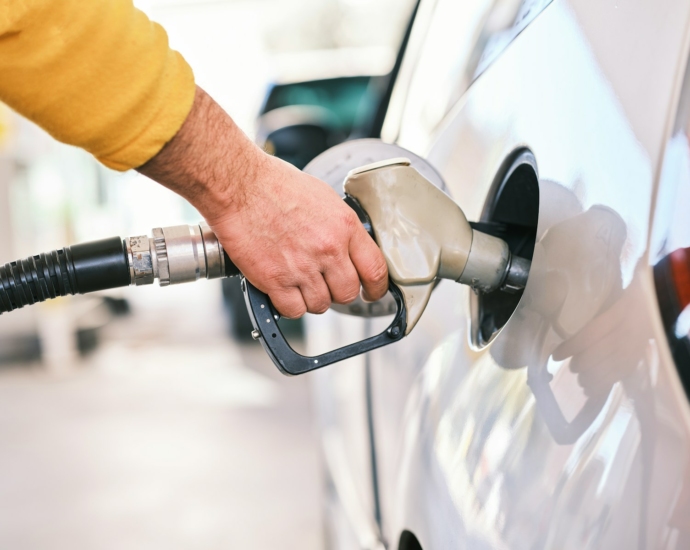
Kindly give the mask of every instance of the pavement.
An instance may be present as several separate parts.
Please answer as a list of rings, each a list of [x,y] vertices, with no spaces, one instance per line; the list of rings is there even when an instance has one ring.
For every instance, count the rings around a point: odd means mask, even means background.
[[[105,342],[90,356],[51,371],[40,365],[0,368],[0,549],[24,550],[221,549],[321,549],[320,483],[321,475],[307,379],[280,376],[258,345],[241,345],[228,339],[221,316],[216,286],[184,292],[160,307],[144,308],[106,328]]]

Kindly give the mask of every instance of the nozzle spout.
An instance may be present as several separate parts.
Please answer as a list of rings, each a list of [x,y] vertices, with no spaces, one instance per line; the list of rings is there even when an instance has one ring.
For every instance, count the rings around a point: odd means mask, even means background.
[[[476,292],[489,293],[499,289],[514,292],[524,287],[531,262],[512,255],[507,243],[501,239],[472,229],[462,209],[446,194],[415,170],[407,159],[396,158],[352,170],[344,183],[345,192],[366,212],[371,221],[375,238],[387,262],[391,279],[401,290],[407,305],[407,334],[411,331],[423,312],[433,289],[438,279],[449,279],[472,287]]]

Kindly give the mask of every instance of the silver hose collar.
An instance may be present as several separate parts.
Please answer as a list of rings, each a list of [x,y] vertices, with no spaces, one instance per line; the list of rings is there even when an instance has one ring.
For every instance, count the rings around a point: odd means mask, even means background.
[[[510,264],[511,254],[507,243],[500,239],[473,229],[472,234],[472,242],[466,265],[458,281],[463,284],[470,285],[476,292],[489,293],[501,287],[505,279]]]
[[[191,282],[201,279],[212,279],[225,277],[225,256],[222,246],[213,232],[205,223],[197,225],[183,225],[152,229],[152,238],[143,235],[126,239],[131,281],[135,285],[143,285],[152,284],[157,277],[161,286]]]

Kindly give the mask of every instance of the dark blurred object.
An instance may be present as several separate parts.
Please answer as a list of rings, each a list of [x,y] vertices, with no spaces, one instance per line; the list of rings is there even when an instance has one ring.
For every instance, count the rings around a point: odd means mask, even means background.
[[[32,362],[40,360],[41,356],[41,346],[40,339],[37,334],[28,334],[19,336],[15,335],[8,337],[0,338],[0,364],[7,363]]]
[[[126,316],[131,313],[131,307],[127,299],[111,296],[93,296],[75,306],[73,335],[79,355],[84,356],[96,350],[101,342],[101,332],[110,322],[117,318]],[[35,333],[23,336],[0,337],[0,364],[11,363],[31,363],[39,361],[43,358],[43,351],[39,334]]]
[[[103,301],[110,311],[112,315],[117,317],[122,316],[128,316],[131,312],[131,307],[128,301],[124,298],[119,298],[108,296],[104,296]]]
[[[240,284],[240,279],[236,277],[223,279],[222,284],[223,297],[225,308],[228,314],[230,331],[232,336],[241,341],[247,341],[251,339],[251,333],[253,329],[249,315],[245,305],[243,293]]]
[[[82,357],[96,350],[101,342],[101,331],[116,318],[126,316],[131,313],[131,308],[127,299],[108,296],[99,296],[101,297],[90,299],[76,317],[75,333],[77,349]]]
[[[292,163],[301,169],[316,156],[327,149],[348,139],[369,138],[379,138],[392,93],[393,87],[401,66],[419,3],[417,2],[412,12],[393,67],[388,74],[381,76],[364,75],[342,77],[274,85],[269,89],[258,119],[257,143],[275,156]]]
[[[386,77],[355,76],[353,77],[342,77],[284,84],[273,85],[269,90],[260,113],[262,115],[285,106],[303,105],[318,106],[328,110],[335,114],[344,128],[354,126],[361,108],[361,99],[368,89],[372,80],[378,78],[379,80]]]

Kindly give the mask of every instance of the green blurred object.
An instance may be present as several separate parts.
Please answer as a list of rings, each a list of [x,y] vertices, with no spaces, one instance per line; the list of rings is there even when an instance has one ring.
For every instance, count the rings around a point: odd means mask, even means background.
[[[343,77],[286,84],[275,85],[271,88],[261,111],[261,115],[282,107],[298,105],[305,105],[321,107],[333,113],[338,121],[339,130],[346,134],[350,133],[362,116],[362,110],[368,111],[366,103],[370,103],[373,108],[375,101],[375,95],[370,93],[371,81],[381,80],[383,77],[359,76],[353,77]]]
[[[359,137],[370,137],[373,131],[375,116],[388,82],[388,76],[352,76],[293,83],[273,85],[269,90],[258,120],[257,143],[269,153],[288,162],[301,169],[314,158],[329,148],[346,140]]]

